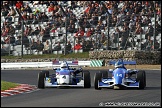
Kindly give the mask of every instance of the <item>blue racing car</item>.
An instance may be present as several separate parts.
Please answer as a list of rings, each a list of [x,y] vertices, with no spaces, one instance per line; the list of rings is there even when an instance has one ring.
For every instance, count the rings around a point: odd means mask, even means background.
[[[144,70],[137,70],[136,68],[134,69],[126,69],[124,65],[127,64],[132,65],[136,65],[136,61],[123,61],[123,59],[119,59],[118,61],[110,61],[109,64],[112,65],[112,64],[115,65],[115,69],[110,69],[107,71],[101,71],[97,73],[95,73],[94,80],[94,86],[96,90],[101,90],[101,88],[112,88],[116,89],[129,88],[133,88],[144,89],[146,86],[146,75]]]
[[[80,66],[78,65],[78,61],[57,61],[55,60],[52,62],[54,67],[53,70],[55,71],[51,74],[49,74],[49,71],[42,71],[38,73],[38,88],[53,87],[78,87],[89,88],[91,87],[91,83],[90,72],[87,70],[82,71],[84,70],[80,67],[76,68],[72,68],[72,66]],[[57,67],[58,66],[60,67]]]

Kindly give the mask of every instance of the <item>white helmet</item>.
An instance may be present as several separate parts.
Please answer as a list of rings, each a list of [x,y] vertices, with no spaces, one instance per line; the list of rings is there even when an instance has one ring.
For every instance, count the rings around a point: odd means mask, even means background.
[[[60,68],[68,68],[68,65],[64,62],[60,64]]]

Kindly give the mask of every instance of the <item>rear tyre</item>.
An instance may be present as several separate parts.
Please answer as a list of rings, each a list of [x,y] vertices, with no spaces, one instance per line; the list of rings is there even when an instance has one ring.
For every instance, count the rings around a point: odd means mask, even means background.
[[[139,89],[144,89],[145,87],[145,83],[146,85],[145,80],[146,82],[145,77],[145,71],[139,71],[137,74],[137,80],[139,83]]]
[[[100,71],[101,74],[102,72],[102,78],[108,78],[108,72],[106,71]]]
[[[99,88],[98,86],[100,81],[101,83],[102,73],[95,73],[94,78],[94,86],[96,90],[101,90],[100,86]]]
[[[45,88],[45,73],[41,72],[39,72],[38,77],[38,88],[42,88],[41,89]]]
[[[91,81],[90,72],[88,71],[83,71],[84,84],[84,88],[90,88],[91,86]]]
[[[45,70],[43,70],[42,73],[45,73],[45,76],[48,77],[49,77],[49,71]]]

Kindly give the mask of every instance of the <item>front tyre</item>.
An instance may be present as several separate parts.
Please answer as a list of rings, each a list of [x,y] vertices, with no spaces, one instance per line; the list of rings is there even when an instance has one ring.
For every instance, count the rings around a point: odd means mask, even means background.
[[[145,81],[146,83],[145,76],[145,71],[139,71],[137,74],[137,80],[139,83],[139,89],[144,89],[146,84]]]
[[[100,81],[101,83],[102,73],[95,73],[94,80],[94,86],[96,90],[102,90],[100,89],[102,88],[98,87],[99,83]]]
[[[146,74],[144,70],[144,84],[146,88]]]
[[[90,72],[88,71],[83,71],[83,75],[84,83],[84,88],[90,88],[91,86],[91,81]]]
[[[38,88],[42,88],[41,89],[45,88],[45,73],[41,72],[40,72],[38,74]]]

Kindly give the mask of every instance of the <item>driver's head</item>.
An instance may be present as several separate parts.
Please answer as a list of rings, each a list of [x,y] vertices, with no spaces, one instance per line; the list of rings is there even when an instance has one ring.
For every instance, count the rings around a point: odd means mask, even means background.
[[[68,67],[67,63],[64,62],[60,64],[60,68],[65,69],[63,68],[68,68]]]
[[[124,65],[123,60],[118,60],[115,64],[115,68],[124,67]]]

